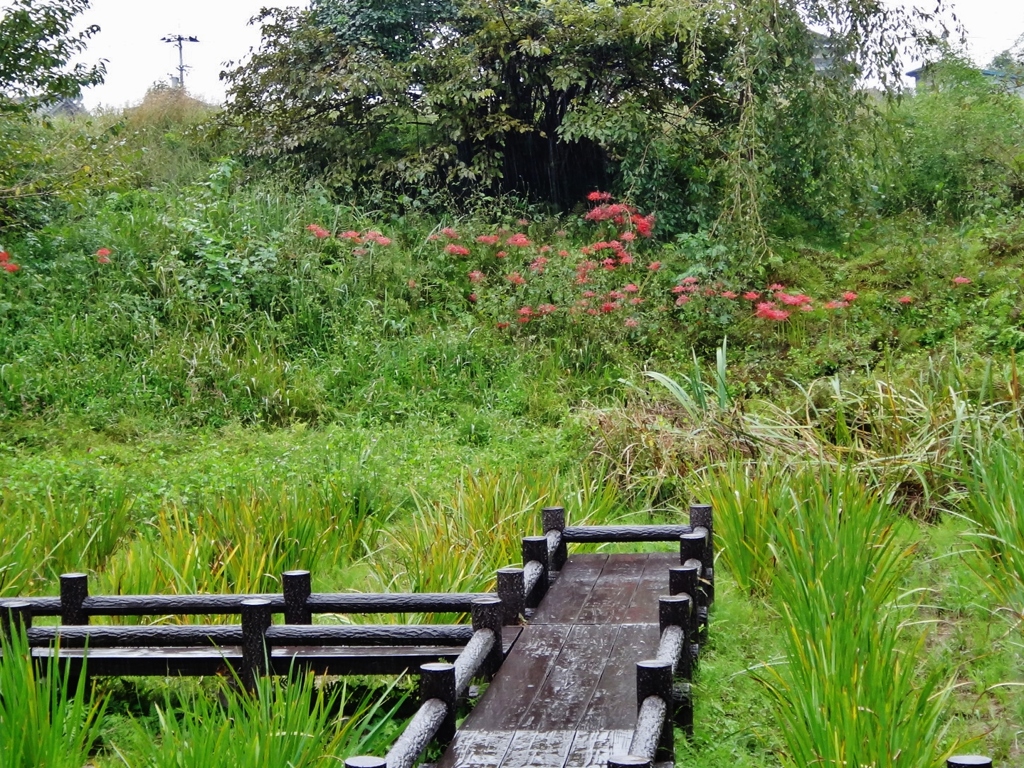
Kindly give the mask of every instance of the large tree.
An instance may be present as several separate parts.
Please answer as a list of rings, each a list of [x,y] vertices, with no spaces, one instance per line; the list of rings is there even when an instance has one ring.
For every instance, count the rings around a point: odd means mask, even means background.
[[[318,0],[308,9],[265,12],[262,49],[246,64],[229,73],[229,110],[247,138],[251,153],[283,162],[342,187],[383,186],[401,194],[434,190],[516,192],[566,207],[586,191],[613,181],[634,199],[658,210],[662,224],[676,230],[757,218],[766,206],[798,203],[813,207],[822,199],[835,208],[835,177],[848,171],[851,147],[839,128],[857,115],[856,81],[863,77],[898,83],[902,49],[919,41],[932,15],[891,9],[862,0],[650,0],[646,2],[561,0],[421,0]]]

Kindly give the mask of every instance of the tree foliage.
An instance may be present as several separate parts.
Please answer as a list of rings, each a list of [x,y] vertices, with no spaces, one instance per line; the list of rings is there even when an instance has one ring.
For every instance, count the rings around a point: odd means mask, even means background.
[[[102,83],[106,68],[103,62],[93,65],[81,63],[70,64],[72,59],[85,50],[88,40],[100,30],[96,25],[91,25],[79,32],[73,32],[74,20],[89,7],[89,0],[54,0],[48,3],[37,0],[13,0],[0,18],[0,111],[23,111],[45,103],[78,96],[82,87]]]
[[[73,28],[76,17],[89,7],[89,0],[13,0],[0,18],[0,231],[21,225],[40,214],[45,199],[72,186],[78,176],[74,169],[61,168],[62,142],[45,140],[41,133],[50,127],[47,121],[33,119],[39,107],[79,95],[82,87],[101,83],[105,72],[103,61],[94,65],[71,63],[73,58],[84,51],[88,41],[99,29],[94,24],[77,33]]]
[[[227,73],[230,115],[241,129],[251,153],[349,190],[382,189],[410,198],[443,189],[461,194],[514,192],[566,208],[591,189],[613,186],[645,208],[658,211],[660,226],[672,231],[720,227],[738,230],[793,206],[810,218],[823,218],[848,204],[859,145],[846,126],[859,119],[858,78],[870,77],[892,87],[899,82],[903,49],[925,40],[937,17],[853,0],[755,0],[740,4],[727,1],[526,0],[512,6],[503,0],[318,0],[307,10],[264,11],[262,48],[247,63]]]

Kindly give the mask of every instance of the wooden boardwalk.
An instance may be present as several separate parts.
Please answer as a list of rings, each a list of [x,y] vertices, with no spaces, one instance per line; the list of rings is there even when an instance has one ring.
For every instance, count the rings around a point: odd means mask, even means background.
[[[636,661],[657,655],[659,640],[659,597],[669,592],[669,568],[679,564],[679,553],[642,554],[584,554],[571,556],[522,632],[484,695],[470,714],[438,764],[438,768],[550,768],[580,768],[605,764],[611,755],[627,753],[637,720]]]

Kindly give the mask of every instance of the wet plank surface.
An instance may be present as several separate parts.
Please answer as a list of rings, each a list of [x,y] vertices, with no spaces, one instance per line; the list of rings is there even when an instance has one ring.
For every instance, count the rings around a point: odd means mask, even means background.
[[[668,568],[678,563],[678,553],[571,555],[529,624],[525,626],[498,674],[459,731],[436,768],[526,768],[580,768],[604,765],[610,755],[627,751],[636,719],[635,662],[654,655],[659,641],[658,597],[668,593]]]

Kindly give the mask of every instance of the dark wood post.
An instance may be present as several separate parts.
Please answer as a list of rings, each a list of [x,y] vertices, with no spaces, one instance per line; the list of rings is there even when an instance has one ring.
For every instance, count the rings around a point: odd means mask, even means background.
[[[32,620],[31,604],[26,601],[13,601],[0,602],[0,640],[10,640],[16,632],[25,631],[31,628]]]
[[[456,729],[456,674],[454,664],[446,663],[428,663],[420,666],[420,694],[421,702],[425,702],[431,699],[440,699],[446,706],[446,715],[436,734],[437,741],[442,745],[446,745],[454,738]]]
[[[947,768],[992,768],[993,762],[991,758],[978,755],[959,755],[948,758],[947,763]]]
[[[670,581],[670,595],[689,594],[692,600],[689,624],[687,628],[687,633],[691,651],[691,659],[695,662],[698,656],[700,639],[700,619],[697,600],[698,582],[700,567],[691,561],[688,565],[674,566],[669,569]]]
[[[637,680],[637,703],[638,711],[648,697],[655,696],[662,698],[666,705],[666,712],[658,747],[659,755],[655,757],[660,760],[671,759],[674,750],[672,722],[673,718],[673,691],[672,668],[669,662],[654,659],[637,662],[636,668]]]
[[[653,764],[651,761],[639,756],[627,755],[614,755],[608,759],[607,768],[652,768]]]
[[[515,625],[521,621],[525,611],[524,575],[523,568],[514,566],[499,568],[497,574],[497,594],[503,605],[503,624],[508,625]]]
[[[556,506],[542,508],[543,531],[546,536],[550,532],[555,531],[559,533],[560,542],[554,553],[550,565],[552,570],[560,571],[564,565],[567,558],[567,544],[560,536],[566,525],[565,507]]]
[[[88,625],[88,617],[85,612],[83,606],[85,600],[88,596],[88,576],[83,573],[69,573],[60,575],[61,625]]]
[[[691,613],[693,609],[693,603],[690,595],[684,593],[670,596],[663,596],[659,598],[659,617],[660,631],[663,632],[669,626],[677,626],[682,628],[684,636],[683,648],[676,670],[678,676],[687,679],[691,679],[693,670],[693,658],[690,639]]]
[[[680,728],[687,737],[692,739],[694,732],[694,714],[693,691],[691,684],[683,683],[674,687],[673,691],[675,704],[675,709],[673,721],[675,726]]]
[[[502,638],[503,616],[503,608],[502,601],[498,598],[480,598],[473,601],[472,610],[472,624],[474,631],[489,629],[494,633],[495,641],[484,665],[483,671],[489,676],[494,674],[501,665],[504,659]]]
[[[369,756],[357,756],[348,758],[344,763],[344,768],[387,768],[386,759]]]
[[[523,537],[522,544],[522,552],[524,567],[531,561],[536,561],[540,563],[542,568],[541,574],[533,588],[525,596],[525,608],[536,608],[547,591],[549,578],[549,567],[547,541],[545,536]]]
[[[246,599],[241,603],[242,661],[241,680],[246,689],[251,691],[255,689],[257,678],[267,673],[269,664],[269,650],[266,640],[266,631],[271,625],[271,604],[269,600],[261,598]]]
[[[292,625],[308,625],[312,623],[312,614],[308,606],[307,601],[311,594],[311,576],[308,570],[291,570],[282,573],[282,586],[285,605],[285,623]]]

